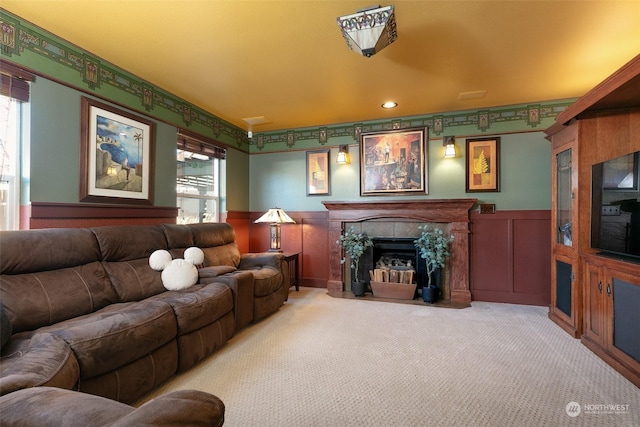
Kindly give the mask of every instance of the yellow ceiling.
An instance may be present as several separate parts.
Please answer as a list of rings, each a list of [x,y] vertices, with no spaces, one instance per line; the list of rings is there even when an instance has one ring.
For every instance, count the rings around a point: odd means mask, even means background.
[[[252,126],[256,132],[390,118],[579,97],[640,53],[640,0],[626,1],[411,1],[395,0],[394,4],[398,36],[397,41],[369,59],[348,50],[335,19],[372,5],[371,1],[171,0],[2,0],[1,7],[243,129],[249,126],[241,119],[264,116],[272,123]],[[483,98],[458,100],[459,93],[487,90]],[[381,103],[393,99],[400,105],[394,110],[381,110]]]

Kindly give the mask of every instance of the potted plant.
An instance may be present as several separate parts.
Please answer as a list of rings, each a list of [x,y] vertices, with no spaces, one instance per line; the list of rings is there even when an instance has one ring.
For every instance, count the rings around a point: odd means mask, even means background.
[[[359,273],[359,262],[366,249],[373,246],[373,242],[365,233],[357,233],[353,226],[341,234],[340,238],[335,242],[344,249],[346,255],[348,255],[351,264],[350,266],[354,273],[352,277],[352,284],[351,288],[355,296],[363,296],[364,294],[365,282],[360,280]],[[346,256],[341,259],[341,264],[346,263]]]
[[[454,239],[453,235],[445,236],[444,232],[438,227],[430,228],[427,224],[417,227],[422,232],[418,239],[414,240],[414,244],[419,251],[421,258],[425,259],[428,279],[428,285],[422,287],[422,294],[424,302],[434,302],[437,298],[439,289],[437,283],[432,283],[432,277],[437,270],[445,267],[446,261],[450,255],[449,246]]]

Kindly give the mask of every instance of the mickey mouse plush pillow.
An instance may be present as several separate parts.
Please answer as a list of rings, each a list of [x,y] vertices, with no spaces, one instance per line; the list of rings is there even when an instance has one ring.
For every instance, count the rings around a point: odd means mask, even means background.
[[[204,260],[204,254],[202,250],[196,247],[191,247],[185,250],[184,259],[172,259],[171,254],[165,250],[158,250],[152,253],[149,259],[149,264],[151,268],[157,271],[162,271],[161,277],[165,288],[169,290],[176,290],[185,289],[197,283],[198,279],[198,272],[196,265],[202,264]]]

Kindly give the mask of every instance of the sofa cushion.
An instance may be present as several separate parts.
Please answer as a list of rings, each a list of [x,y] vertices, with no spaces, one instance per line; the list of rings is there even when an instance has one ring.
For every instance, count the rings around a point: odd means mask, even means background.
[[[237,270],[235,267],[226,265],[222,265],[218,266],[212,266],[200,268],[198,269],[198,273],[200,280],[204,279],[208,279],[224,275],[225,274],[234,272]]]
[[[193,233],[190,227],[185,225],[171,224],[162,224],[161,226],[165,235],[169,249],[184,248],[195,246]]]
[[[168,249],[167,242],[163,230],[160,226],[107,226],[90,228],[97,238],[101,253],[102,260],[107,262],[126,261],[134,260],[142,258],[148,258],[155,250],[162,249]]]
[[[177,321],[178,335],[183,335],[201,328],[219,319],[229,312],[233,310],[233,296],[229,287],[221,283],[212,283],[207,285],[195,285],[185,290],[164,292],[149,299],[150,300],[161,301],[169,305],[173,308]]]
[[[138,302],[113,304],[99,311],[55,324],[42,330],[53,334],[65,340],[72,349],[80,366],[81,378],[93,377],[114,370],[139,358],[162,346],[176,337],[177,328],[173,310],[168,304],[158,301],[143,301]]]
[[[51,334],[45,333],[27,333],[14,334],[11,341],[4,348],[2,354],[2,361],[0,365],[0,396],[20,389],[41,386],[51,386],[71,389],[75,386],[80,376],[78,364],[71,349],[64,340]]]
[[[97,262],[70,268],[63,268],[47,271],[10,275],[4,274],[0,276],[0,297],[13,327],[13,333],[32,330],[78,316],[90,313],[118,301],[118,297],[101,263]]]
[[[121,302],[126,302],[139,301],[162,292],[166,291],[161,278],[161,272],[153,270],[149,265],[148,258],[141,258],[141,259],[117,262],[103,262],[104,267],[107,272]]]
[[[87,229],[72,229],[68,228],[60,229],[55,229],[0,231],[0,274],[5,275],[21,274],[72,267],[91,263],[100,260],[100,253],[97,241],[93,233]]]
[[[235,232],[231,225],[224,223],[201,223],[199,224],[189,224],[188,226],[192,231],[194,239],[193,245],[202,249],[205,255],[204,266],[224,265],[238,267],[240,260],[240,252],[235,241]]]
[[[204,267],[217,266],[225,265],[237,268],[240,261],[240,253],[236,244],[237,243],[231,243],[220,246],[211,247],[199,246],[204,251]]]

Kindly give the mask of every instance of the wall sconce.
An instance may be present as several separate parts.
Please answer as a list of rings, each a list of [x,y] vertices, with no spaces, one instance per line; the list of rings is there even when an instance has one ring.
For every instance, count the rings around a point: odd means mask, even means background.
[[[281,234],[280,225],[284,223],[295,223],[295,221],[290,217],[280,208],[271,208],[253,223],[270,223],[270,247],[269,252],[282,252],[281,247]]]
[[[446,136],[444,137],[443,138],[443,145],[445,148],[444,158],[452,158],[456,157],[455,138],[454,136]]]
[[[337,164],[350,164],[349,148],[348,145],[340,145],[336,161]]]

